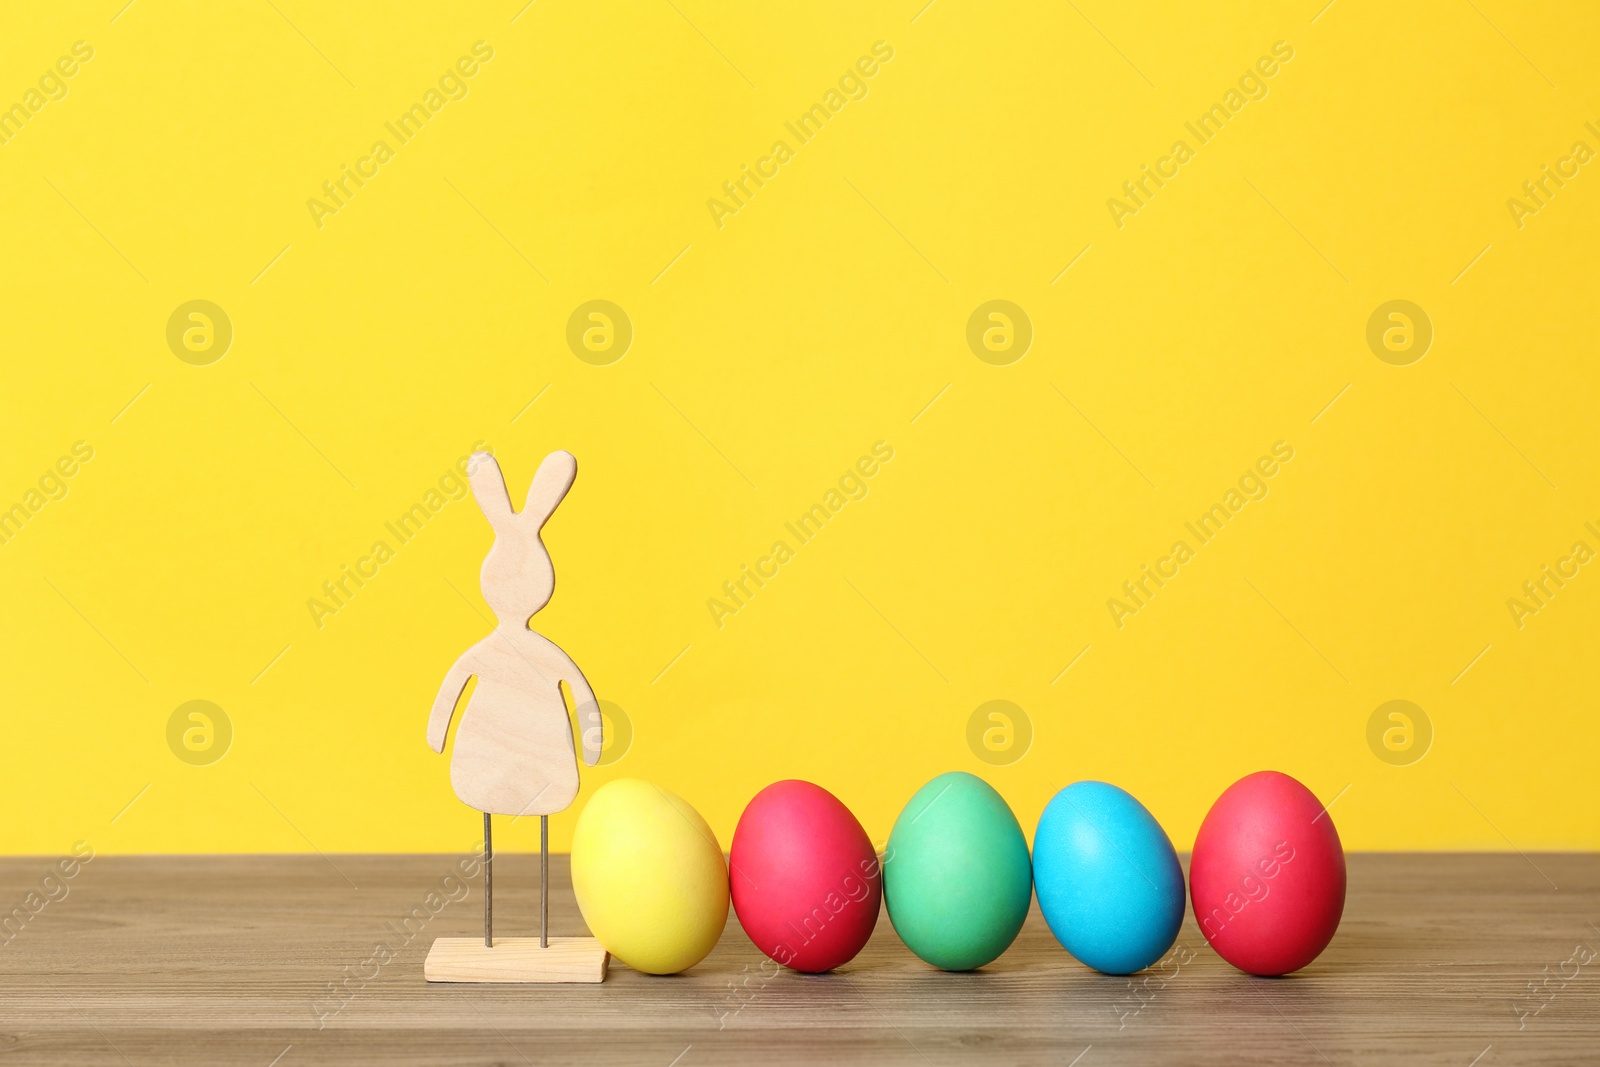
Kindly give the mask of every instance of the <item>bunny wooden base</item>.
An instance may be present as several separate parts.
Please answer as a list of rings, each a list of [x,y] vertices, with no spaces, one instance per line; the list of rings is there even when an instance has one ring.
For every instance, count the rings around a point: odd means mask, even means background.
[[[541,948],[537,937],[494,938],[493,948],[485,946],[482,938],[439,938],[433,943],[424,965],[424,978],[430,982],[525,983],[601,983],[606,977],[609,955],[596,939],[588,937],[551,937],[547,948]]]

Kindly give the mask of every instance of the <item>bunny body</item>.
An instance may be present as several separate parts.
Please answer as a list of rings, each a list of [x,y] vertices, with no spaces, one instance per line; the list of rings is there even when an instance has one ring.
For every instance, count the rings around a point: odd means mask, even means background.
[[[572,454],[560,450],[547,456],[536,474],[523,512],[513,512],[500,468],[491,454],[474,453],[467,472],[473,493],[497,535],[482,567],[481,583],[485,598],[498,617],[497,629],[462,655],[451,667],[436,698],[428,726],[428,744],[441,753],[455,706],[471,677],[479,679],[457,729],[451,768],[453,786],[460,800],[488,814],[547,815],[565,809],[577,795],[578,779],[574,738],[560,686],[564,681],[571,690],[582,734],[585,762],[592,767],[599,758],[602,740],[601,716],[593,691],[575,663],[560,648],[528,627],[531,617],[549,601],[554,589],[554,570],[538,533],[576,478],[576,462]]]

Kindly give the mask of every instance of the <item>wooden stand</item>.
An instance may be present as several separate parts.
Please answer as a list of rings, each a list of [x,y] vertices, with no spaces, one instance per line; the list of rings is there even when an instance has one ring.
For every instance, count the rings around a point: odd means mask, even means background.
[[[425,961],[424,976],[428,982],[530,983],[601,983],[606,975],[609,955],[596,939],[588,937],[550,937],[548,947],[540,948],[540,938],[530,937],[494,938],[492,947],[486,947],[479,938],[440,938],[435,941]]]
[[[423,966],[426,982],[524,983],[602,983],[606,977],[609,954],[594,937],[548,937],[548,818],[541,815],[540,892],[540,937],[494,938],[493,933],[492,887],[492,821],[488,812],[484,814],[484,938],[437,938],[433,944]]]

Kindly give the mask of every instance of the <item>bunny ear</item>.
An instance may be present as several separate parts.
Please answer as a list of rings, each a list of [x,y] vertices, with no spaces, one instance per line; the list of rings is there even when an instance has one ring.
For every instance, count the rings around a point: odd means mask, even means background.
[[[524,519],[541,528],[570,489],[576,477],[577,465],[575,457],[569,452],[563,450],[550,453],[542,462],[532,481],[524,510],[521,514]]]
[[[498,531],[509,523],[513,516],[509,495],[503,475],[497,462],[491,454],[477,451],[469,459],[467,467],[468,479],[475,498],[492,527]]]

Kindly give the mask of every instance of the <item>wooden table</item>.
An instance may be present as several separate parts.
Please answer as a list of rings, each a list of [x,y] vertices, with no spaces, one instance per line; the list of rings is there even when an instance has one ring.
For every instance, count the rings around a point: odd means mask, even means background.
[[[1187,962],[1163,983],[1102,976],[1077,965],[1051,937],[1036,909],[1012,949],[982,974],[940,974],[911,956],[882,917],[873,940],[855,962],[828,976],[773,972],[732,919],[715,953],[685,976],[642,976],[617,963],[601,987],[428,986],[421,965],[433,937],[481,934],[480,885],[471,883],[407,940],[401,920],[441,885],[456,856],[98,857],[17,930],[0,953],[0,1058],[11,1064],[189,1064],[297,1067],[313,1063],[650,1065],[833,1063],[948,1065],[995,1062],[1087,1067],[1117,1063],[1547,1065],[1600,1063],[1600,859],[1594,855],[1364,854],[1352,856],[1345,921],[1329,950],[1304,973],[1284,979],[1249,979],[1223,963],[1187,919],[1176,949]],[[497,856],[496,933],[536,933],[537,857]],[[40,888],[50,860],[11,857],[0,862],[0,904],[9,909]],[[552,933],[583,933],[562,856],[552,860]],[[392,947],[394,958],[372,962],[380,941]],[[350,992],[341,1002],[328,989],[342,981]]]

